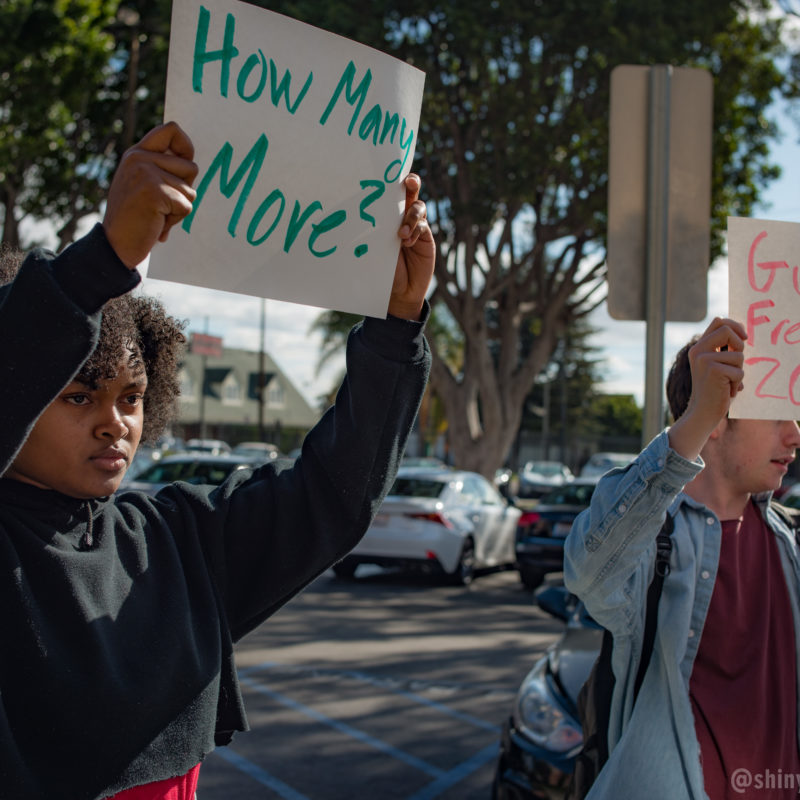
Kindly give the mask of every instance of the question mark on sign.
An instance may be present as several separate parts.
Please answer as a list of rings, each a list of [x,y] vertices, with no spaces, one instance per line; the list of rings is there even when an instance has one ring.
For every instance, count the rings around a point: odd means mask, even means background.
[[[361,218],[369,222],[374,227],[376,224],[375,218],[365,210],[385,192],[385,183],[381,180],[363,180],[359,182],[362,189],[372,188],[374,190],[365,197],[359,205]],[[356,247],[354,252],[357,257],[361,257],[367,252],[368,248],[366,244],[361,244]]]

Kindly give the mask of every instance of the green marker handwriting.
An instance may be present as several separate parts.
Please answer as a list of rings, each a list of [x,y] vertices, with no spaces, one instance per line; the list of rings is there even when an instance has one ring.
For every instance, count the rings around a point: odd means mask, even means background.
[[[261,134],[231,176],[234,148],[229,142],[225,142],[200,180],[192,210],[182,223],[182,228],[189,234],[195,218],[218,172],[218,190],[223,197],[230,199],[239,191],[227,228],[228,234],[234,239],[237,235],[237,228],[256,181],[263,166],[269,145],[266,135]],[[325,215],[322,203],[315,199],[304,209],[297,199],[285,226],[283,246],[284,252],[289,253],[303,231],[310,227],[306,243],[309,253],[319,259],[336,252],[336,246],[319,240],[339,227],[347,220],[346,210],[338,209]],[[286,196],[280,188],[274,188],[259,204],[249,221],[245,238],[250,245],[257,246],[268,240],[283,221],[286,207]],[[321,214],[323,218],[312,221],[312,216]],[[262,233],[258,233],[264,223],[267,229]]]
[[[400,121],[398,114],[383,110],[377,102],[367,112],[361,120],[358,129],[358,136],[363,142],[371,138],[373,145],[384,144],[387,139],[394,145],[398,127],[401,127],[398,139],[398,143],[403,153],[403,158],[390,163],[383,177],[387,183],[395,182],[400,175],[411,151],[415,133],[410,130],[406,133],[407,125],[405,117]],[[368,93],[372,78],[372,71],[368,69],[358,85],[354,88],[356,69],[354,62],[350,61],[344,71],[320,119],[320,124],[325,125],[344,92],[345,103],[355,107],[347,129],[348,135],[352,135]]]
[[[257,52],[249,55],[239,70],[236,82],[236,89],[238,97],[248,103],[253,103],[260,98],[266,86],[268,73],[270,77],[270,100],[277,109],[282,97],[286,108],[290,114],[295,114],[306,95],[313,81],[313,73],[309,72],[304,84],[294,100],[290,96],[292,74],[286,69],[282,77],[278,79],[278,69],[274,61],[270,59],[268,68],[267,59],[259,48]],[[201,5],[199,13],[194,49],[192,79],[193,90],[198,93],[203,93],[204,66],[216,61],[220,62],[220,83],[219,90],[222,97],[228,97],[232,61],[240,55],[240,50],[234,45],[235,25],[235,17],[229,13],[226,18],[222,49],[208,50],[208,35],[210,19],[210,12]],[[255,88],[248,90],[247,86],[249,79],[255,74]]]

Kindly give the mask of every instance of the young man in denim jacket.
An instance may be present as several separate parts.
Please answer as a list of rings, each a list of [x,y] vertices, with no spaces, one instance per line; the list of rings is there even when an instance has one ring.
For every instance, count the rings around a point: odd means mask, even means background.
[[[679,352],[666,384],[674,424],[655,438],[627,468],[610,471],[599,482],[589,508],[578,517],[566,542],[564,574],[567,587],[582,599],[592,616],[614,635],[613,668],[616,677],[608,735],[610,756],[587,797],[663,800],[751,797],[797,797],[800,783],[798,748],[798,627],[800,623],[800,565],[794,534],[769,505],[800,445],[800,431],[794,421],[728,419],[730,401],[742,387],[745,328],[731,319],[715,319],[703,334]],[[670,570],[664,582],[652,659],[634,705],[633,688],[641,652],[647,590],[653,575],[657,536],[667,513],[674,516]]]

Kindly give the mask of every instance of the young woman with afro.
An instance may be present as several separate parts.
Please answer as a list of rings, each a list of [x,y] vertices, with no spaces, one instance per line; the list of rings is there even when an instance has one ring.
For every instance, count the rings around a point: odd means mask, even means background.
[[[307,437],[297,462],[238,471],[219,487],[172,484],[155,497],[117,490],[140,441],[154,441],[174,416],[178,392],[177,373],[184,339],[180,325],[157,301],[129,293],[140,282],[136,267],[191,209],[196,173],[191,142],[178,126],[170,122],[151,131],[125,155],[111,183],[103,222],[58,255],[35,249],[22,262],[5,253],[0,298],[0,642],[0,795],[18,800],[187,800],[193,796],[203,757],[248,727],[232,658],[234,644],[350,550],[366,530],[392,482],[427,379],[430,356],[422,331],[429,310],[424,298],[432,274],[435,249],[415,175],[406,179],[406,209],[399,233],[401,244],[387,320],[367,318],[350,333],[347,356],[348,370],[336,402]]]

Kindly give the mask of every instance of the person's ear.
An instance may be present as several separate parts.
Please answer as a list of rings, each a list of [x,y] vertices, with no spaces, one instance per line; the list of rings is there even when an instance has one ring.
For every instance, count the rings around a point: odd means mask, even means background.
[[[724,434],[727,429],[729,425],[729,421],[727,415],[719,421],[711,433],[709,437],[710,440],[717,440]]]

